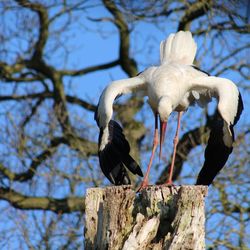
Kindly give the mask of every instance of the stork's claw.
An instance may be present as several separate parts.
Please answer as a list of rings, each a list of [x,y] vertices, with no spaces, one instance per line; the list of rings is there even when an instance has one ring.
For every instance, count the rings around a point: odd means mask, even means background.
[[[144,189],[146,189],[149,185],[148,180],[143,180],[139,187],[139,188],[136,189],[136,193],[140,192]]]
[[[173,196],[175,190],[175,193],[178,193],[178,190],[176,185],[174,184],[173,184],[172,180],[169,180],[163,184],[162,184],[159,186],[166,187],[166,186],[169,187],[171,195],[172,194]]]
[[[166,181],[163,185],[170,186],[176,186],[174,185],[172,180],[170,180]]]

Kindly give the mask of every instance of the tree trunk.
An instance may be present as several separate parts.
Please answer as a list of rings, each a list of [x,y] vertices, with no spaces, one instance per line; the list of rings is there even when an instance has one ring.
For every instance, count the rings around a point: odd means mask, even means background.
[[[105,188],[91,188],[87,190],[86,200],[85,245],[85,250],[103,250],[107,249],[112,250],[116,250],[120,249],[124,250],[147,249],[169,249],[174,250],[187,249],[194,250],[205,249],[205,236],[204,225],[205,219],[204,210],[204,198],[207,193],[207,187],[203,186],[176,186],[172,187],[162,186],[154,186],[147,188],[137,195],[131,186],[113,186]]]

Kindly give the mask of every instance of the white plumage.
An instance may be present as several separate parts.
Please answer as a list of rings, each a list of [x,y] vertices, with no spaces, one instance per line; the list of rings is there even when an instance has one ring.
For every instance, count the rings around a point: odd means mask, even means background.
[[[195,42],[192,38],[192,33],[188,31],[186,32],[181,31],[175,34],[170,34],[168,38],[160,43],[160,53],[161,65],[165,64],[166,63],[176,63],[190,65],[193,63],[195,56],[197,48],[197,46]]]
[[[116,135],[119,139],[120,135],[114,133],[112,137],[110,133],[109,123],[112,117],[113,109],[113,103],[117,96],[128,93],[141,91],[144,95],[148,96],[148,101],[155,115],[155,127],[154,145],[147,173],[142,184],[142,188],[148,185],[148,176],[156,147],[158,143],[157,126],[158,115],[161,123],[161,134],[160,143],[162,145],[166,126],[169,116],[174,111],[183,112],[192,104],[197,103],[201,106],[210,101],[212,96],[218,100],[218,111],[223,121],[216,130],[222,141],[215,142],[221,147],[222,155],[226,154],[226,160],[232,150],[233,136],[233,126],[238,120],[242,110],[243,106],[240,94],[236,85],[228,79],[211,76],[192,65],[195,57],[197,46],[189,31],[181,31],[175,34],[171,34],[166,40],[161,42],[160,47],[160,54],[161,64],[157,68],[156,66],[150,67],[135,77],[112,82],[103,92],[100,98],[95,118],[101,131],[101,135],[99,139],[99,154],[101,169],[109,175],[109,179],[117,180],[112,182],[116,184],[127,183],[121,179],[124,178],[127,180],[127,175],[124,175],[124,164],[130,169],[125,163],[123,158],[124,156],[122,151],[116,152],[117,160],[113,162],[108,160],[104,163],[100,158],[105,158],[109,154],[114,154],[112,144]],[[210,139],[205,155],[205,162],[203,168],[207,170],[206,162],[210,164],[210,157],[214,157],[215,153],[210,146],[218,139],[214,140]],[[204,176],[200,177],[198,184],[210,184],[213,179],[217,173],[225,164],[225,160],[218,164],[216,174],[212,173],[208,182]],[[181,112],[177,122],[179,127]],[[171,184],[171,176],[167,183]],[[129,155],[129,150],[127,150],[125,155]],[[231,149],[225,151],[223,147]],[[212,131],[210,138],[214,137]],[[122,130],[118,129],[123,136]],[[118,168],[122,169],[120,174]],[[113,169],[117,170],[112,174]],[[109,163],[109,167],[104,165]],[[176,136],[178,138],[178,129]],[[177,145],[176,141],[175,150]]]

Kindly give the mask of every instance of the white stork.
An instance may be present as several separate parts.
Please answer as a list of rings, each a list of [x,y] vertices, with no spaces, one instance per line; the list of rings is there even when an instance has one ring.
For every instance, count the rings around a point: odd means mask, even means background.
[[[117,185],[130,183],[125,166],[134,174],[142,175],[141,169],[129,154],[130,149],[128,143],[123,134],[122,129],[117,122],[112,120],[113,108],[112,108],[114,100],[121,95],[139,91],[148,97],[148,101],[155,115],[155,128],[152,152],[146,174],[142,183],[139,189],[145,188],[148,184],[149,173],[158,143],[158,116],[160,119],[160,155],[167,125],[170,114],[174,111],[178,111],[178,123],[174,143],[174,148],[173,157],[169,173],[169,177],[165,184],[172,185],[172,177],[181,118],[182,113],[191,105],[197,103],[202,106],[210,101],[214,96],[218,101],[217,109],[219,116],[217,123],[212,129],[205,152],[205,161],[196,183],[200,185],[210,185],[217,174],[225,164],[232,150],[234,138],[233,126],[237,123],[243,109],[243,105],[240,93],[236,85],[228,79],[211,76],[194,66],[193,62],[196,52],[197,46],[190,32],[179,31],[178,33],[170,35],[167,40],[161,42],[160,49],[161,65],[150,67],[137,76],[132,78],[115,81],[106,87],[100,97],[96,113],[95,118],[100,129],[99,142],[99,159],[101,168],[103,172],[112,183]]]

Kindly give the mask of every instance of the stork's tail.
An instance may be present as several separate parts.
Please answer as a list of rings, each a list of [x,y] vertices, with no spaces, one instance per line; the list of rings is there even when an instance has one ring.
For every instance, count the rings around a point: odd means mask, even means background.
[[[182,64],[189,65],[193,64],[194,59],[196,54],[197,46],[197,45],[192,37],[192,35],[190,31],[180,31],[175,34],[170,34],[168,38],[160,43],[160,52],[161,64],[172,62],[174,62]]]

